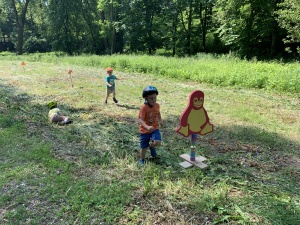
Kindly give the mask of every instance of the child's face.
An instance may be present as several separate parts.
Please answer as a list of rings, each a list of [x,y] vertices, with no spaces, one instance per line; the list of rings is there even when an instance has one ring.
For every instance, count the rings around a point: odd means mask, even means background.
[[[107,71],[107,73],[110,77],[112,75],[112,71]]]
[[[150,106],[154,106],[156,102],[156,98],[157,94],[155,92],[154,94],[148,95],[147,100],[147,101]]]

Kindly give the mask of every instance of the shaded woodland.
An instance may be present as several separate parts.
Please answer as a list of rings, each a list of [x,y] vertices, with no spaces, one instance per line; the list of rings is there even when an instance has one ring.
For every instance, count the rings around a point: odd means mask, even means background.
[[[64,52],[70,55],[89,54],[103,55],[110,54],[160,54],[168,56],[191,56],[201,53],[225,54],[231,52],[242,58],[250,59],[254,57],[258,59],[299,58],[300,28],[300,2],[296,0],[249,0],[245,1],[237,0],[120,0],[21,0],[0,0],[0,51],[14,51],[19,55],[24,53],[47,52]]]

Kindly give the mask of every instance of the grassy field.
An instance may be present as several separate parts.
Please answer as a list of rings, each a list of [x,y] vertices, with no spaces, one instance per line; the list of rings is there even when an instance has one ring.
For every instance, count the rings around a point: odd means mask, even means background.
[[[242,60],[230,55],[222,55],[200,54],[192,58],[176,58],[159,56],[137,55],[123,55],[101,56],[94,55],[70,57],[62,53],[40,53],[18,56],[3,51],[0,55],[7,59],[18,60],[25,60],[31,62],[44,62],[58,64],[65,64],[81,66],[86,66],[96,68],[105,68],[109,65],[116,70],[131,73],[155,74],[156,77],[167,78],[171,78],[183,81],[189,80],[199,83],[211,84],[221,87],[252,88],[283,93],[287,93],[300,94],[300,69],[299,62],[284,63],[280,61],[267,62]]]
[[[0,224],[177,224],[244,224],[295,225],[300,223],[300,99],[297,85],[291,83],[291,91],[259,87],[250,89],[244,88],[240,85],[214,85],[185,78],[153,74],[153,72],[121,69],[115,58],[77,57],[63,58],[57,61],[54,57],[46,59],[38,55],[30,56],[0,57]],[[184,170],[180,165],[180,154],[189,153],[190,141],[174,132],[178,125],[180,116],[186,106],[190,92],[198,88],[205,93],[205,107],[215,128],[214,132],[198,138],[197,145],[197,153],[206,157],[209,166],[205,171],[195,167]],[[155,85],[159,90],[158,101],[161,105],[161,109],[164,125],[161,129],[164,141],[158,152],[160,158],[156,160],[149,160],[144,168],[138,167],[139,142],[137,118],[139,108],[143,102],[141,95],[142,89],[148,85]],[[58,101],[61,109],[74,120],[73,124],[66,126],[57,126],[48,122],[47,113],[47,102],[54,99]],[[105,66],[116,66],[115,74],[122,79],[116,82],[118,104],[114,104],[110,96],[107,106],[103,104],[105,93]],[[251,64],[238,65],[241,74],[246,74]],[[293,70],[286,64],[295,78],[299,76],[295,65]],[[203,68],[203,74],[210,74],[211,67]],[[269,66],[276,70],[285,66],[273,64]],[[67,70],[73,69],[72,84]],[[170,66],[158,67],[157,71],[174,67]],[[25,61],[26,66],[21,66],[21,61]],[[226,60],[221,58],[220,64]]]

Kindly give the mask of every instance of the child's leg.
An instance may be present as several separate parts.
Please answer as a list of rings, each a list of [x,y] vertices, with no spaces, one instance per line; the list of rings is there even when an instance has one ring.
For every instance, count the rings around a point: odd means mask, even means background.
[[[161,136],[159,129],[155,130],[151,135],[151,139],[150,148],[152,148],[159,147],[161,144],[162,139]]]
[[[142,165],[145,163],[145,158],[146,152],[149,146],[149,142],[150,140],[151,134],[140,134],[140,158],[139,162],[141,166]]]
[[[61,122],[66,123],[70,120],[69,119],[67,116],[62,116],[63,120],[63,121]]]
[[[57,115],[55,115],[51,117],[50,120],[50,121],[55,123],[64,121],[64,120],[63,116]]]
[[[114,87],[113,96],[113,100],[115,103],[119,103],[118,102],[116,98],[116,94],[115,89]]]
[[[108,90],[105,97],[105,100],[107,100],[110,94]]]
[[[110,92],[109,88],[107,88],[106,93],[105,99],[105,103],[107,103],[108,98],[110,94]]]
[[[155,140],[150,144],[150,148],[155,148],[160,146],[161,145],[161,141],[157,140]]]
[[[140,151],[140,159],[145,160],[145,156],[146,154],[147,148],[141,148]]]
[[[158,129],[154,131],[151,136],[151,140],[149,148],[151,152],[151,156],[154,157],[158,156],[157,155],[156,150],[157,146],[158,148],[161,144],[161,135],[159,130]]]

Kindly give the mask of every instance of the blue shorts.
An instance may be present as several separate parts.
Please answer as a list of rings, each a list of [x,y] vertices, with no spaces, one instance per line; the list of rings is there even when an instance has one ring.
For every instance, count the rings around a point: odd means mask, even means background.
[[[156,130],[149,134],[141,134],[140,132],[140,148],[147,148],[151,145],[149,145],[150,140],[156,140],[160,141],[162,140],[161,135],[159,129]]]

